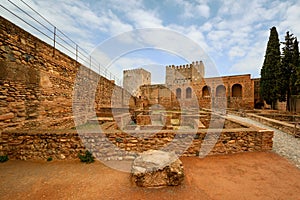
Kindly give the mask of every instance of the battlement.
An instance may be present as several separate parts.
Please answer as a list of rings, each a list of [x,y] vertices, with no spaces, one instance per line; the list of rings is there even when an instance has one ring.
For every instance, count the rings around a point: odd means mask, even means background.
[[[194,61],[190,64],[183,65],[179,65],[177,66],[173,65],[165,66],[173,69],[181,70],[179,69],[189,69],[193,67],[194,66],[199,66],[203,65],[204,66],[202,61],[198,61],[194,62]]]
[[[204,65],[202,61],[196,61],[189,64],[174,66],[176,65],[172,65],[166,66],[166,75],[165,84],[168,85],[173,85],[184,84],[192,82],[200,82],[204,77],[204,69],[205,69]],[[146,85],[150,85],[151,83],[151,73],[146,70],[142,68],[137,68],[135,69],[124,70],[123,73],[123,85],[124,89],[125,89],[135,96],[139,96],[140,95],[139,90],[139,86]]]
[[[181,83],[194,82],[200,81],[204,76],[204,65],[202,61],[197,61],[189,64],[174,66],[176,65],[172,65],[166,66],[166,84],[168,85],[181,84]]]

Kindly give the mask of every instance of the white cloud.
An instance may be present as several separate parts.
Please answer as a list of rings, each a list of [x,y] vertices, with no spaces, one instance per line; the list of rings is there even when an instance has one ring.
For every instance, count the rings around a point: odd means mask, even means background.
[[[206,18],[208,18],[210,15],[210,8],[209,6],[205,4],[200,4],[202,5],[197,5],[195,9],[196,12],[194,13],[193,14],[197,16],[198,15],[202,16]]]
[[[151,3],[140,0],[126,0],[98,1],[92,2],[80,0],[69,1],[57,0],[48,1],[26,0],[28,4],[38,11],[73,40],[85,49],[89,50],[93,48],[97,43],[115,35],[138,28],[167,28],[178,32],[193,40],[198,44],[207,52],[213,55],[213,59],[218,60],[219,65],[226,65],[231,73],[241,73],[252,70],[253,74],[257,74],[257,68],[263,63],[260,63],[264,56],[269,30],[272,26],[276,26],[282,41],[286,31],[289,31],[299,38],[300,36],[300,28],[299,24],[300,18],[300,2],[295,0],[288,1],[272,0],[259,0],[247,1],[225,0],[218,1],[200,0],[191,1],[183,0],[168,1],[168,4],[177,11],[172,13],[173,10],[167,10],[168,15],[166,17],[165,8],[160,7],[167,3],[151,2]],[[123,38],[123,42],[129,44],[138,39],[155,42],[155,46],[166,43],[172,43],[172,47],[180,48],[185,45],[166,37],[156,41],[157,35],[145,35],[145,38],[137,38],[133,37]],[[0,9],[2,16],[7,17],[16,24],[28,30],[52,45],[51,41],[38,32],[17,20]],[[40,28],[43,28],[9,3],[6,6],[18,13],[31,24],[35,25]],[[21,1],[11,0],[20,6]],[[30,9],[26,9],[29,13],[33,13]]]
[[[253,46],[247,53],[243,59],[238,60],[235,64],[230,67],[229,72],[231,74],[237,74],[244,73],[242,74],[248,73],[252,74],[255,77],[259,77],[260,73],[260,70],[263,63],[265,49],[265,45],[262,45],[261,42],[256,42]]]
[[[208,6],[206,1],[200,1],[196,2],[181,0],[176,0],[175,2],[178,6],[183,8],[182,11],[183,12],[182,17],[187,19],[190,18],[198,18],[199,16],[201,17],[208,18],[210,15],[210,7]]]
[[[108,31],[110,35],[114,35],[129,31],[131,31],[133,28],[133,26],[127,23],[123,22],[113,13],[109,10],[106,16],[103,17],[106,18],[104,23],[102,24],[108,28]]]
[[[228,52],[230,58],[232,59],[236,57],[241,57],[245,55],[245,51],[241,48],[239,46],[235,46],[233,47],[229,50],[229,54]]]
[[[180,33],[184,35],[195,42],[204,50],[208,52],[210,49],[206,41],[205,35],[203,34],[204,30],[202,30],[202,27],[194,26],[194,25],[186,27],[174,24],[172,24],[167,27],[167,28],[174,31],[178,31]]]
[[[209,31],[206,36],[209,47],[215,52],[213,56],[222,57],[224,62],[231,63],[230,73],[233,73],[236,69],[236,73],[241,72],[254,73],[252,74],[258,75],[257,70],[262,65],[261,61],[264,57],[265,50],[264,48],[268,38],[269,30],[272,26],[277,26],[279,21],[285,19],[281,26],[284,27],[289,27],[292,23],[295,31],[299,27],[297,24],[300,19],[298,10],[300,9],[297,4],[291,7],[291,2],[270,1],[266,0],[262,1],[258,0],[250,1],[241,1],[239,2],[232,0],[222,2],[216,16],[205,22],[213,25],[208,27]]]
[[[200,30],[203,32],[205,32],[210,31],[213,27],[212,23],[210,22],[205,22],[204,24],[200,26]]]
[[[298,0],[298,3],[287,8],[284,18],[284,19],[279,25],[280,30],[284,31],[284,35],[286,31],[289,31],[299,38],[300,38],[300,11],[299,13],[300,7],[300,3]]]
[[[147,28],[162,27],[162,21],[159,17],[155,10],[146,9],[142,1],[134,0],[122,1],[124,0],[113,0],[111,1],[102,2],[99,6],[107,8],[111,10],[114,10],[120,16],[122,16],[122,19],[127,21],[131,23],[131,25],[135,28]]]
[[[151,11],[141,10],[136,10],[129,12],[127,15],[128,19],[132,21],[134,24],[136,29],[137,28],[153,28],[162,27],[162,20],[157,17],[155,13]]]

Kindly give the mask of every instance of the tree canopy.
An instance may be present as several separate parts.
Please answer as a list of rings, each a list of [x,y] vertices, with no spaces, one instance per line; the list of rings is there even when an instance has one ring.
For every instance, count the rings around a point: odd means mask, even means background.
[[[274,109],[276,103],[279,97],[279,81],[278,79],[280,71],[280,44],[276,27],[272,27],[270,31],[270,34],[268,42],[263,65],[261,70],[260,91],[261,97],[265,100],[267,104],[271,105],[272,109]]]
[[[299,94],[299,92],[297,84],[299,81],[299,76],[298,78],[299,72],[299,51],[297,38],[288,32],[286,32],[285,41],[281,43],[284,45],[282,49],[282,55],[280,71],[280,75],[279,79],[281,84],[280,85],[280,96],[279,100],[282,101],[286,101],[287,105],[286,110],[290,112],[293,108],[292,97]]]
[[[275,105],[278,100],[281,102],[285,101],[287,104],[286,110],[289,111],[293,110],[293,97],[294,97],[300,94],[300,67],[299,50],[297,38],[292,34],[287,31],[285,37],[285,41],[281,43],[283,46],[281,55],[280,48],[280,42],[278,38],[278,34],[276,28],[272,27],[270,30],[270,34],[264,59],[263,65],[261,70],[260,93],[261,97],[265,100],[267,104],[271,105],[272,109],[275,109]]]

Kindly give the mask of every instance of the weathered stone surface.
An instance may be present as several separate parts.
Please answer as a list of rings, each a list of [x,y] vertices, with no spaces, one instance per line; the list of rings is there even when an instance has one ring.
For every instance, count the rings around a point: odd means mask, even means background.
[[[132,180],[137,186],[148,187],[174,186],[181,184],[184,178],[184,172],[182,163],[174,152],[167,152],[155,150],[151,150],[141,154],[134,160],[132,168],[132,172],[131,176]]]
[[[34,131],[28,131],[24,130],[20,131],[10,130],[12,131],[0,131],[0,146],[4,147],[0,150],[4,155],[9,155],[11,159],[42,159],[50,157],[61,159],[60,153],[65,155],[66,159],[73,158],[77,158],[77,155],[80,150],[85,151],[85,148],[92,148],[97,157],[113,160],[120,156],[119,151],[125,151],[124,160],[126,156],[135,157],[137,153],[145,152],[152,149],[161,149],[172,143],[172,148],[177,149],[186,149],[181,156],[198,156],[201,154],[200,150],[211,147],[203,142],[205,137],[207,140],[205,131],[199,132],[187,148],[187,144],[180,142],[180,139],[174,138],[175,134],[174,130],[162,130],[149,138],[145,134],[142,138],[143,131],[138,132],[139,138],[135,137],[130,131],[131,136],[126,133],[115,130],[114,132],[106,133],[105,138],[101,135],[88,134],[79,136],[75,130],[63,131],[54,131],[48,132],[44,130]],[[211,150],[209,155],[215,155],[236,153],[256,151],[268,151],[272,149],[273,141],[273,131],[267,130],[260,131],[247,129],[247,131],[243,130],[235,131],[234,130],[222,132],[217,142]],[[185,138],[190,136],[190,133],[177,133],[176,134],[179,138]],[[33,156],[38,153],[43,153],[39,156]],[[229,141],[237,141],[230,145]],[[29,149],[33,151],[26,151]],[[24,151],[26,153],[20,153]]]
[[[14,113],[8,113],[6,114],[0,115],[0,121],[3,120],[5,120],[14,118]]]
[[[53,51],[53,47],[42,41],[0,16],[0,56],[0,87],[0,116],[5,119],[0,120],[0,127],[1,131],[13,128],[22,130],[39,128],[46,129],[62,129],[74,127],[73,109],[72,105],[78,105],[79,108],[77,112],[79,116],[82,116],[80,123],[85,123],[89,117],[89,113],[84,110],[80,110],[81,105],[90,105],[94,110],[94,105],[90,103],[89,92],[91,85],[95,86],[95,108],[98,112],[102,107],[107,108],[111,107],[112,103],[117,107],[122,107],[123,103],[122,98],[112,98],[112,94],[116,95],[121,94],[129,100],[130,94],[109,80],[86,68],[82,67],[79,74],[78,68],[81,64],[70,57],[59,51]],[[78,85],[82,92],[80,93],[81,97],[77,100],[74,96],[74,88],[75,78],[81,77],[84,81],[77,81]],[[13,115],[1,116],[7,113],[13,113],[15,117],[9,118]],[[15,107],[16,103],[21,104],[23,107]],[[133,106],[134,100],[129,101]],[[88,79],[90,84],[85,84]],[[4,113],[2,109],[7,109]]]

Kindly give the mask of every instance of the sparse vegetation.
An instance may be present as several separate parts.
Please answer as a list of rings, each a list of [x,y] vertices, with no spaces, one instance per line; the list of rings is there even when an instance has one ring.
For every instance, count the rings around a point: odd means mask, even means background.
[[[79,153],[78,156],[81,162],[83,162],[87,163],[87,164],[95,162],[94,161],[94,157],[91,152],[90,152],[87,150],[86,150],[84,155],[83,155]]]
[[[70,128],[73,130],[86,130],[99,129],[99,124],[96,124],[87,123],[74,127]]]
[[[0,156],[0,162],[2,163],[8,161],[9,159],[7,155],[3,155],[5,156]]]
[[[49,162],[53,160],[53,158],[52,157],[48,157],[47,160]]]
[[[194,139],[199,139],[200,138],[200,134],[198,132],[194,137]]]

